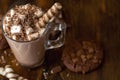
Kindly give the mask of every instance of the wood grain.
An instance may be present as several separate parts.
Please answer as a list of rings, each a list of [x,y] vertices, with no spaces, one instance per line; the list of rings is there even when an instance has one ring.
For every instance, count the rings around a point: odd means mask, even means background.
[[[72,43],[70,42],[81,40],[94,40],[100,44],[102,45],[104,52],[104,60],[101,66],[97,69],[84,75],[80,73],[75,73],[68,71],[70,70],[65,69],[61,72],[59,74],[53,75],[51,76],[49,80],[74,80],[120,80],[120,62],[119,64],[120,58],[120,4],[119,6],[120,2],[119,0],[30,0],[30,2],[39,6],[43,8],[43,9],[47,9],[55,2],[61,2],[63,6],[63,14],[65,22],[68,24],[67,32],[66,37],[66,41],[65,46],[60,49],[47,51],[46,54],[48,54],[49,56],[46,57],[50,58],[55,58],[50,55],[50,54],[54,55],[55,57],[59,57],[59,56],[55,54],[62,54],[62,49],[63,51],[64,47],[70,47],[68,46]],[[20,66],[15,66],[16,62],[14,62],[10,61],[15,59],[13,55],[10,52],[8,48],[8,53],[12,55],[10,57],[6,57],[6,64],[10,64],[11,64],[15,71],[21,75],[22,75],[30,80],[42,80],[42,69],[43,67],[41,66],[35,69],[29,70]],[[2,11],[2,13],[5,13],[9,7],[8,5],[12,4],[15,0],[11,0],[9,3],[9,0],[1,0],[0,5],[0,11]],[[51,62],[55,60],[53,59],[47,59],[48,63],[49,61],[49,66],[53,65],[53,64],[57,62]],[[1,50],[1,55],[4,55],[2,51]],[[61,60],[57,60],[58,62]],[[6,65],[5,64],[1,64],[4,65]]]

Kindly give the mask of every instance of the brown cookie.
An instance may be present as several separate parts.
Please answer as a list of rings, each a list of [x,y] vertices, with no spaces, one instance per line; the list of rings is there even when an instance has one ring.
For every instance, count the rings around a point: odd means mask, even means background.
[[[70,46],[65,48],[63,52],[62,59],[64,65],[70,70],[74,72],[80,72],[85,73],[92,70],[97,68],[101,63],[102,62],[103,54],[102,49],[96,44],[92,41],[82,41],[79,43],[75,42]]]

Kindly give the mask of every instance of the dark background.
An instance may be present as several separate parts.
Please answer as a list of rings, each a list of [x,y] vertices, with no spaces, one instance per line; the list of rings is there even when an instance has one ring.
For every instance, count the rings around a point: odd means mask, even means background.
[[[31,4],[35,4],[43,8],[43,9],[47,9],[55,3],[53,2],[61,2],[63,6],[63,15],[64,19],[68,26],[67,31],[66,38],[66,42],[65,47],[70,47],[68,46],[72,43],[70,42],[81,40],[94,40],[101,45],[102,45],[104,52],[104,61],[101,67],[98,69],[92,72],[85,75],[84,75],[77,73],[73,73],[68,71],[67,69],[61,72],[60,75],[63,79],[68,80],[120,80],[120,0],[0,0],[0,10],[2,14],[5,14],[7,10],[8,10],[16,4],[24,4],[30,2]],[[39,70],[35,70],[30,72],[24,71],[24,69],[15,69],[20,73],[32,80],[40,80],[40,78],[38,78],[40,73]],[[68,77],[66,76],[68,73],[69,72],[70,74],[70,76]],[[53,80],[52,77],[51,80]],[[33,75],[34,73],[34,77]]]

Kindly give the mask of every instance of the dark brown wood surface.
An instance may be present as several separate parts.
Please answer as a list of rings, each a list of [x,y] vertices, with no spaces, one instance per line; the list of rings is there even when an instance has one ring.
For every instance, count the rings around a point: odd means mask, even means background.
[[[35,4],[43,8],[44,9],[48,9],[55,2],[61,2],[63,6],[63,13],[64,19],[68,26],[67,31],[66,38],[66,42],[64,46],[64,47],[60,48],[55,50],[50,50],[45,53],[48,54],[47,57],[55,56],[56,57],[55,59],[59,59],[58,58],[64,49],[65,46],[66,48],[67,46],[68,48],[71,43],[72,42],[80,40],[94,40],[98,43],[101,44],[104,51],[104,60],[101,66],[97,69],[84,75],[80,73],[75,73],[71,72],[67,69],[65,69],[61,72],[55,75],[51,75],[49,80],[95,80],[120,80],[120,34],[120,1],[118,0],[25,0],[33,4]],[[42,80],[42,69],[43,67],[41,66],[35,69],[30,70],[26,68],[24,68],[16,64],[14,56],[11,54],[10,49],[7,49],[9,55],[6,55],[1,51],[1,55],[5,55],[6,62],[7,63],[1,63],[1,65],[9,64],[13,65],[12,66],[18,74],[22,75],[30,80]],[[15,4],[19,4],[14,0],[0,0],[0,12],[1,10],[2,14],[5,14],[8,9],[9,9],[11,5],[14,6]],[[47,59],[50,63],[49,62],[49,66],[53,65],[55,63],[53,59]],[[21,0],[19,1],[22,2],[25,1],[23,0]],[[57,60],[55,61],[59,61],[61,60]]]

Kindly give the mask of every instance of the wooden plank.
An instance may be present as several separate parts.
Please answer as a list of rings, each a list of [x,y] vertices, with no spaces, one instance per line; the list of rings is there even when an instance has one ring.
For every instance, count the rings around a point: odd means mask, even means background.
[[[58,74],[58,76],[53,75],[50,79],[51,80],[55,80],[57,76],[59,79],[60,75],[62,79],[65,80],[119,80],[120,78],[120,62],[119,64],[120,58],[120,4],[119,6],[120,2],[119,0],[31,0],[30,2],[39,6],[43,8],[44,9],[48,9],[53,3],[57,1],[62,3],[63,5],[63,14],[65,22],[70,26],[67,30],[65,47],[69,47],[72,41],[85,40],[94,40],[98,42],[98,43],[102,45],[104,52],[104,60],[101,66],[97,69],[84,75],[80,73],[75,73],[71,72],[67,69],[64,70]],[[5,57],[5,58],[7,61],[6,65],[7,64],[11,64],[15,71],[21,75],[22,75],[30,80],[41,80],[42,78],[42,68],[41,66],[35,69],[29,70],[20,66],[21,65],[15,66],[16,62],[12,62],[12,60],[15,60],[14,56],[10,53],[9,48],[7,52],[11,54],[10,57]],[[1,0],[0,4],[0,8],[3,14],[4,13],[5,13],[8,7],[8,1],[10,0]],[[46,52],[53,55],[55,55],[51,53],[61,53],[62,55],[62,49],[58,50],[48,51]],[[14,0],[11,0],[11,1],[10,5],[11,4]],[[54,58],[54,57],[49,56],[49,57]],[[3,56],[2,52],[1,53]],[[0,64],[3,65],[5,64]]]

